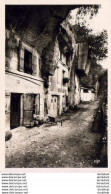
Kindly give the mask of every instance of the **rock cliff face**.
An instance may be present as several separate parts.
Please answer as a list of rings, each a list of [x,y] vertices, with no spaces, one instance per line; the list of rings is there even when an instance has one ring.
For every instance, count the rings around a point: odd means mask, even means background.
[[[55,42],[57,34],[58,34],[60,27],[60,25],[67,16],[70,11],[71,10],[81,6],[79,5],[72,5],[62,6],[64,5],[57,6],[53,6],[47,5],[43,6],[39,5],[25,6],[8,6],[7,4],[6,9],[6,28],[11,29],[12,29],[20,36],[22,40],[37,50],[41,56],[42,62],[42,72],[44,72],[44,66],[45,68],[45,73],[48,74],[52,73],[54,68],[52,64],[54,64],[52,60],[53,59]]]
[[[98,64],[91,63],[90,71],[89,72],[88,76],[81,77],[80,80],[81,85],[85,87],[87,86],[92,87],[94,87],[96,83],[99,78],[104,72],[104,70],[101,65],[96,65]]]

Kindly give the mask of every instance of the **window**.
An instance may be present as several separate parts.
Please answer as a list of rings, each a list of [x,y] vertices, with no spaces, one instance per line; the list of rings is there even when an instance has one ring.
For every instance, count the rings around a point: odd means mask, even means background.
[[[62,82],[64,86],[64,77],[65,71],[63,69],[62,74]]]
[[[32,53],[27,50],[24,50],[24,71],[25,73],[32,74],[33,70],[32,72]]]
[[[62,52],[60,50],[60,59],[62,62]]]
[[[84,93],[88,93],[88,89],[83,89],[83,91]]]
[[[67,54],[66,59],[66,63],[67,67],[70,66],[69,63],[69,56]]]
[[[39,76],[39,72],[38,73],[37,70],[38,68],[38,72],[39,70],[39,67],[37,67],[38,63],[38,58],[36,53],[31,50],[31,47],[30,49],[31,51],[28,50],[21,45],[19,53],[19,66],[18,70],[25,73],[30,74],[34,76],[38,76],[37,75]]]

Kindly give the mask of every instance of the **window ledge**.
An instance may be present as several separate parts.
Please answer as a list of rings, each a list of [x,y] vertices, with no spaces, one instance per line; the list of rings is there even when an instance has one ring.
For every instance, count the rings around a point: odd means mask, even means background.
[[[44,82],[45,81],[41,78],[37,76],[34,76],[23,72],[17,71],[19,70],[15,70],[9,69],[11,70],[4,70],[7,72],[13,73],[19,75],[29,78],[35,80]]]

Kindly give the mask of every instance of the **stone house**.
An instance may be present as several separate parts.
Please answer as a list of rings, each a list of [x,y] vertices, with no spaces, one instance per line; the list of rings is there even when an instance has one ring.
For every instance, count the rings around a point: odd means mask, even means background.
[[[68,53],[70,50],[68,47],[68,45],[64,38],[63,34],[61,33],[60,32],[56,39],[54,48],[54,52],[53,59],[56,58],[56,66],[54,71],[52,75],[49,75],[48,80],[48,87],[46,96],[47,102],[47,112],[48,116],[56,117],[57,116],[68,109],[68,103],[67,105],[68,95],[68,83],[69,79],[68,74],[68,62],[69,58],[68,57]],[[67,51],[65,50],[66,48],[67,50]]]
[[[14,32],[10,30],[6,30],[6,54],[5,81],[5,110],[6,130],[7,130],[15,128],[21,125],[33,125],[33,114],[44,116],[44,81],[41,77],[40,66],[40,56],[36,50],[21,40],[21,38]]]
[[[81,87],[81,102],[88,102],[96,100],[95,99],[95,92],[94,88],[88,87]]]
[[[87,42],[82,42],[84,41],[79,42],[78,43],[76,39],[76,46],[77,44],[76,49],[77,49],[76,52],[76,56],[74,57],[75,68],[75,91],[74,98],[75,96],[74,105],[78,106],[77,105],[80,103],[81,99],[81,93],[80,78],[83,77],[87,76],[89,72],[90,68],[90,60],[88,58],[88,46]],[[75,60],[76,59],[77,57],[77,60]]]
[[[11,30],[6,30],[6,82],[5,92],[6,100],[5,110],[6,120],[6,130],[15,128],[21,125],[27,126],[28,124],[33,126],[34,122],[33,115],[40,115],[41,117],[48,116],[56,117],[71,107],[77,106],[80,102],[80,77],[87,75],[90,67],[90,63],[88,61],[88,47],[87,42],[81,41],[77,38],[73,32],[70,32],[61,25],[59,31],[56,35],[55,39],[52,39],[49,44],[45,47],[41,53],[38,52],[37,47],[37,40],[33,46],[32,43],[32,35],[30,35],[30,29],[28,29],[24,37],[18,33]],[[42,44],[39,40],[39,50],[41,50]]]
[[[46,97],[46,101],[45,106],[47,106],[47,110],[46,112],[48,116],[52,116],[55,117],[59,115],[68,109],[73,108],[79,104],[80,102],[81,97],[80,86],[80,77],[83,76],[87,76],[89,72],[90,66],[90,62],[88,59],[88,45],[86,41],[80,40],[76,37],[75,36],[73,32],[69,33],[69,29],[65,30],[64,26],[61,26],[59,32],[59,33],[55,40],[54,51],[52,56],[52,62],[51,67],[54,67],[55,64],[55,68],[52,73],[48,76],[47,83],[48,81],[48,87]]]
[[[71,109],[78,105],[80,102],[81,95],[80,88],[80,81],[81,77],[84,77],[88,75],[89,73],[91,64],[89,59],[88,58],[88,46],[87,41],[82,38],[74,29],[70,28],[72,27],[68,24],[67,19],[62,23],[62,28],[65,30],[68,35],[69,39],[71,40],[72,50],[70,58],[69,71],[69,79],[70,77],[68,84],[68,96],[69,108],[71,108]]]
[[[87,42],[81,42],[83,41],[78,42],[78,38],[77,41],[75,38],[75,43],[73,51],[73,55],[70,68],[69,77],[70,75],[69,90],[69,102],[70,106],[74,108],[76,106],[80,103],[81,96],[80,85],[80,78],[88,75],[90,67],[90,63],[88,59],[88,46]]]
[[[90,84],[90,83],[86,85],[84,84],[85,85],[81,85],[80,90],[80,98],[82,102],[85,101],[92,101],[97,100],[98,96],[99,85],[99,81],[97,79],[93,85]]]

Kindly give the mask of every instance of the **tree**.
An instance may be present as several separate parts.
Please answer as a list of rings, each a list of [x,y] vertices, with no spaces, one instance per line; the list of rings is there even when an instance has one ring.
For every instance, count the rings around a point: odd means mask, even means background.
[[[87,24],[87,18],[92,19],[98,12],[101,6],[99,5],[84,5],[80,7],[79,7],[76,12],[76,17],[75,24],[71,26],[71,23],[70,26],[75,33],[76,33],[78,37],[81,37],[85,42],[86,40],[89,46],[89,51],[88,55],[89,59],[96,62],[96,63],[101,60],[102,60],[107,57],[107,53],[108,51],[107,47],[108,43],[107,44],[108,36],[107,31],[105,30],[101,31],[103,32],[95,33],[94,34],[93,29],[89,28],[89,26]]]
[[[99,77],[104,71],[104,70],[100,64],[100,61],[107,57],[108,48],[107,47],[108,42],[107,44],[108,35],[106,30],[102,30],[104,31],[98,33],[94,33],[93,29],[89,28],[89,25],[87,25],[87,18],[89,18],[91,19],[97,14],[100,7],[99,5],[95,6],[83,6],[77,9],[76,14],[75,25],[74,23],[71,27],[71,23],[69,24],[71,29],[77,34],[77,37],[81,37],[82,41],[87,41],[89,48],[88,53],[88,57],[91,61],[91,66],[90,71],[88,76],[85,76],[80,79],[81,84],[83,85],[90,86],[94,85]]]
[[[95,15],[99,12],[98,11],[101,7],[101,5],[84,5],[80,7],[77,9],[76,19],[78,20],[76,20],[78,23],[81,18],[84,20],[84,16],[89,15],[90,19],[92,19],[94,15]]]
[[[77,24],[73,26],[73,30],[78,34],[85,40],[87,41],[89,48],[88,55],[89,59],[90,59],[97,62],[98,61],[102,60],[107,57],[107,51],[108,53],[107,45],[107,41],[108,37],[107,32],[106,30],[102,30],[104,31],[97,33],[99,34],[94,34],[92,29],[90,29],[85,26],[80,26],[80,24]]]

